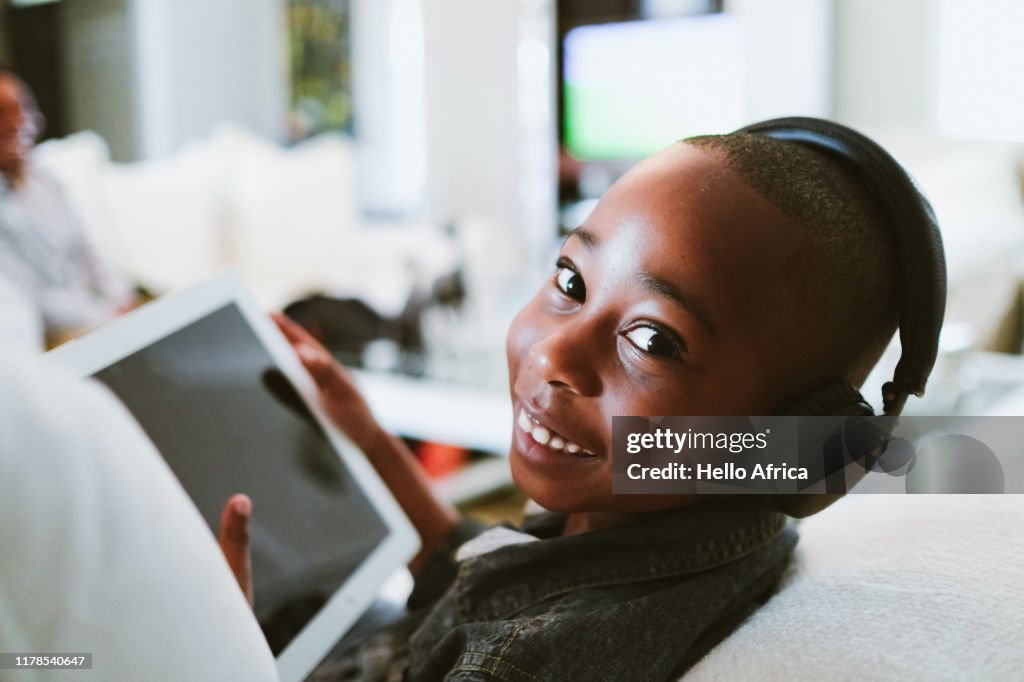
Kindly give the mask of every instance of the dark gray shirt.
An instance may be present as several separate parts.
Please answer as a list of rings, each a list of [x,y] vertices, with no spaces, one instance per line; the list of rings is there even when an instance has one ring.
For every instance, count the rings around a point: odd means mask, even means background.
[[[733,498],[673,511],[646,514],[634,523],[561,538],[564,516],[549,515],[528,519],[520,534],[510,526],[481,535],[482,527],[468,520],[455,529],[446,548],[436,554],[419,574],[404,618],[347,653],[342,659],[320,669],[314,679],[347,680],[504,680],[508,681],[589,680],[674,680],[768,598],[788,562],[797,538],[785,517],[760,499]]]

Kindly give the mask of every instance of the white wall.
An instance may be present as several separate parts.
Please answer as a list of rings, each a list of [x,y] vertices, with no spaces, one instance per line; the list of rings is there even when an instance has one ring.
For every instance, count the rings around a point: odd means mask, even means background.
[[[491,224],[496,250],[502,254],[501,261],[521,267],[539,264],[556,235],[555,181],[556,155],[553,96],[554,0],[428,0],[423,4],[428,146],[428,189],[431,217],[438,222],[476,218]]]
[[[422,217],[427,201],[425,186],[426,172],[426,114],[424,98],[423,28],[422,3],[418,0],[351,0],[353,89],[358,195],[362,209],[372,218],[403,219]]]
[[[912,129],[933,124],[936,94],[939,26],[941,0],[835,0],[836,16],[835,112],[838,119],[854,126],[900,128]]]
[[[748,122],[789,115],[828,116],[832,113],[832,65],[833,61],[832,38],[833,14],[831,0],[726,0],[725,11],[739,18],[746,50],[745,59],[746,118]]]
[[[69,131],[94,130],[107,141],[113,160],[132,161],[137,155],[138,122],[134,114],[138,93],[131,85],[134,79],[130,55],[133,49],[132,33],[129,18],[129,0],[75,0],[63,4],[64,19],[65,73],[68,101],[67,123]]]
[[[93,129],[108,140],[114,159],[124,161],[170,154],[187,139],[205,134],[216,123],[232,120],[271,138],[282,138],[288,101],[284,0],[78,0],[63,3],[66,14],[66,70],[69,87],[69,122],[72,129]]]
[[[850,124],[878,129],[922,131],[968,137],[1024,140],[1024,99],[1020,85],[1024,59],[1024,43],[1021,35],[1024,24],[1024,5],[1018,0],[836,0],[836,112],[839,119]]]
[[[283,137],[288,103],[285,0],[131,0],[130,10],[136,71],[133,76],[138,96],[136,114],[139,124],[136,139],[138,156],[145,158],[170,153],[187,140],[206,133],[213,125],[226,121],[239,122],[259,134],[278,139]]]
[[[467,214],[486,215],[513,225],[518,221],[517,195],[518,169],[516,149],[518,120],[516,53],[518,34],[518,3],[513,0],[427,0],[424,4],[424,20],[428,146],[429,151],[428,180],[434,216],[441,221]]]
[[[1024,69],[1024,4],[1019,0],[987,0],[982,3],[971,0],[941,0],[942,12],[937,67],[941,76],[937,81],[937,125],[946,132],[974,137],[1024,141],[1024,90],[1021,86]]]

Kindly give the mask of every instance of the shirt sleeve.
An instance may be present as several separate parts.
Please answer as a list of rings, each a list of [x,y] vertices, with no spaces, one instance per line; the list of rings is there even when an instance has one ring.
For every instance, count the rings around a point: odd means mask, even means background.
[[[52,193],[52,203],[60,206],[69,230],[74,240],[71,250],[82,270],[83,278],[88,287],[88,293],[104,307],[114,310],[130,302],[133,292],[128,280],[116,270],[98,235],[84,222],[79,211],[56,178],[47,177]]]
[[[464,543],[479,535],[486,529],[486,525],[475,519],[463,516],[447,536],[444,542],[427,560],[415,575],[414,588],[406,604],[408,611],[415,611],[430,605],[440,598],[455,579],[458,568],[454,553]]]

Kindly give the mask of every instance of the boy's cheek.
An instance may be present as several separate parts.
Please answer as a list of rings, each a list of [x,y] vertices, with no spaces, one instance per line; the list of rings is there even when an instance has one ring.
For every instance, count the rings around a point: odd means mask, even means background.
[[[538,314],[532,311],[536,304],[532,301],[515,316],[510,326],[506,338],[506,350],[509,369],[510,383],[514,385],[514,381],[521,364],[529,355],[530,348],[544,336],[541,322],[538,318]]]

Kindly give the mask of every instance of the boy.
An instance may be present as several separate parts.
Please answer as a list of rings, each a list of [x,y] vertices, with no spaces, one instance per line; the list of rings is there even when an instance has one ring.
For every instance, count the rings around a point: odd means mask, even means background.
[[[611,427],[613,415],[774,415],[799,396],[834,379],[861,385],[897,327],[893,247],[883,225],[861,188],[831,162],[796,144],[748,134],[685,139],[638,165],[612,187],[586,222],[564,241],[553,275],[513,321],[506,340],[515,425],[510,461],[515,484],[551,513],[527,522],[521,531],[502,526],[484,532],[433,497],[410,452],[381,429],[345,373],[313,339],[283,317],[278,322],[316,381],[328,413],[365,452],[419,531],[424,548],[410,565],[417,579],[406,618],[363,644],[344,661],[319,671],[322,679],[579,680],[675,679],[765,600],[788,562],[797,537],[768,499],[611,494]],[[244,495],[230,499],[222,520],[221,545],[244,590],[249,583],[245,535],[251,507]]]

